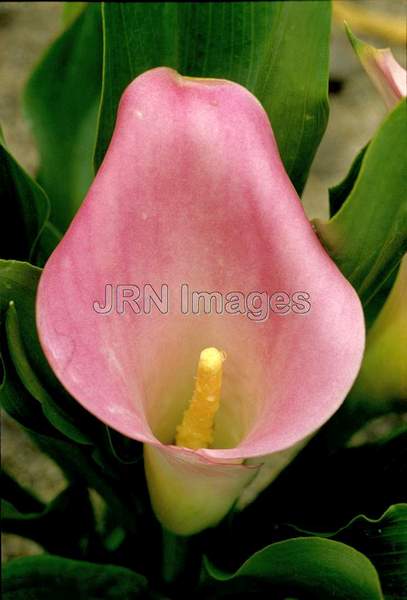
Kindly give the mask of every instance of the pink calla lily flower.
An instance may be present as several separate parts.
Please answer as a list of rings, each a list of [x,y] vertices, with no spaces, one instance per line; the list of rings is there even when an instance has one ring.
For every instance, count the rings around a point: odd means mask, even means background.
[[[347,26],[347,33],[350,41],[362,65],[373,84],[381,95],[388,109],[392,109],[399,101],[407,95],[407,72],[395,59],[390,48],[378,49],[362,41],[355,36]]]
[[[267,116],[258,101],[245,88],[225,80],[184,78],[169,68],[157,68],[140,75],[126,90],[121,100],[115,131],[105,158],[83,204],[65,236],[46,265],[40,281],[37,302],[37,324],[42,346],[54,371],[71,394],[96,417],[123,434],[144,443],[147,479],[153,508],[164,526],[178,534],[192,534],[217,523],[230,509],[258,470],[244,461],[288,448],[321,426],[340,406],[358,373],[364,346],[364,323],[359,298],[322,247],[304,213],[296,193],[282,165]],[[221,400],[211,447],[193,449],[175,445],[175,433],[194,392],[194,377],[201,350],[215,346],[225,353]],[[228,307],[199,314],[180,306],[183,283],[191,291],[215,291],[229,302]],[[154,290],[160,300],[153,306],[138,302],[136,288]],[[105,289],[116,292],[104,310]],[[168,286],[168,305],[163,309],[163,285]],[[237,293],[233,307],[230,292]]]

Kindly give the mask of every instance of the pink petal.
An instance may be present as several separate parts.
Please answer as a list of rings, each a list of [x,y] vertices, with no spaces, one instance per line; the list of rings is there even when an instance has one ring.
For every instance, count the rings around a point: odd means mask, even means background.
[[[387,83],[389,94],[388,100],[390,100],[389,104],[389,108],[392,108],[401,98],[405,98],[407,95],[407,72],[395,59],[391,51],[387,48],[383,50],[378,50],[377,62],[381,72],[384,76],[384,82]],[[383,85],[383,92],[386,88]],[[377,82],[381,82],[379,78]]]
[[[295,191],[284,170],[266,114],[255,98],[241,86],[227,81],[185,79],[166,67],[145,72],[128,87],[121,101],[115,132],[101,169],[73,223],[44,269],[38,292],[37,317],[40,339],[50,364],[69,392],[95,416],[127,436],[156,445],[172,443],[175,429],[192,394],[194,374],[200,351],[207,346],[217,346],[227,353],[221,411],[219,415],[217,448],[197,451],[197,455],[220,461],[264,455],[290,446],[323,424],[338,408],[352,384],[360,365],[364,342],[363,314],[356,294],[323,249],[306,218]],[[308,292],[312,309],[306,314],[272,314],[262,322],[251,321],[246,315],[181,315],[178,289],[187,282],[191,290],[283,293]],[[96,314],[92,302],[104,298],[104,285],[109,284],[150,284],[158,292],[162,283],[169,285],[170,307],[168,315],[153,309],[151,314]]]
[[[395,105],[403,98],[407,96],[407,73],[405,69],[401,67],[394,58],[390,49],[377,50],[376,56],[372,55],[370,58],[366,57],[365,66],[367,72],[378,89],[382,94],[387,105],[390,109]]]
[[[388,108],[392,109],[401,99],[407,95],[407,73],[405,69],[401,67],[395,59],[390,49],[377,49],[357,38],[348,27],[346,27],[347,33],[351,43],[365,70],[372,82],[382,96]]]

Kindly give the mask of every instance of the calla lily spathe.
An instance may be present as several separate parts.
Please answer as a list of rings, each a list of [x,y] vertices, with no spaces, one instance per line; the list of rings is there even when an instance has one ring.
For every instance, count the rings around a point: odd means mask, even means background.
[[[357,296],[322,247],[310,225],[281,162],[268,118],[258,101],[244,88],[228,81],[185,78],[166,67],[142,73],[126,90],[121,100],[114,134],[102,165],[83,204],[68,231],[46,265],[38,288],[37,323],[42,346],[54,371],[71,394],[94,415],[119,432],[145,443],[145,464],[151,500],[158,517],[167,528],[179,534],[191,534],[219,522],[257,471],[243,461],[288,448],[321,426],[339,407],[355,379],[361,361],[364,343],[363,313]],[[226,353],[221,404],[216,418],[214,447],[192,450],[174,445],[175,431],[192,396],[196,364],[202,348],[215,346]],[[226,293],[230,291],[307,292],[312,308],[307,314],[273,314],[259,323],[242,314],[181,314],[176,294],[184,282],[192,289]],[[93,301],[102,298],[105,284],[149,284],[158,291],[165,282],[171,295],[168,313],[134,314],[98,314],[92,309]]]
[[[347,26],[348,36],[355,51],[362,65],[373,84],[381,95],[388,109],[392,109],[399,101],[407,95],[407,72],[395,59],[390,48],[378,49],[364,42],[356,37]]]

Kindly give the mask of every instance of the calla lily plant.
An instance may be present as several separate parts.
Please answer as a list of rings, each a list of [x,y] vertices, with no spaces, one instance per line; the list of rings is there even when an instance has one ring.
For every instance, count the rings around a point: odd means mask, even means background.
[[[55,373],[72,396],[97,418],[128,437],[143,442],[145,467],[152,505],[161,523],[172,532],[188,536],[219,522],[232,507],[257,472],[263,457],[290,447],[318,429],[341,405],[357,374],[364,349],[364,319],[358,296],[323,248],[306,217],[295,190],[284,170],[268,117],[257,99],[241,86],[226,80],[183,77],[170,68],[156,68],[140,75],[126,88],[120,103],[113,137],[103,162],[78,213],[46,265],[40,281],[37,300],[37,325],[42,347]],[[208,311],[182,310],[182,289],[215,294]],[[134,296],[148,285],[162,303],[165,288],[167,303],[147,307]],[[227,298],[229,309],[215,310],[214,299]],[[267,298],[267,314],[256,318],[263,299]],[[252,300],[250,315],[243,310],[242,298]],[[111,295],[106,310],[98,310],[104,303],[107,289]]]

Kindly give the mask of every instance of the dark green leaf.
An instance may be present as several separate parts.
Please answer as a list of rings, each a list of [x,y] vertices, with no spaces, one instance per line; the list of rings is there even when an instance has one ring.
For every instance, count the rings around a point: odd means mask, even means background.
[[[330,217],[332,218],[340,209],[350,194],[352,190],[360,170],[361,165],[368,146],[367,145],[361,149],[354,160],[348,173],[342,182],[329,189],[329,195]]]
[[[35,302],[36,292],[41,270],[26,263],[15,261],[0,261],[0,312],[7,315],[5,319],[6,325],[6,332],[10,356],[19,379],[31,396],[40,402],[46,416],[55,427],[69,437],[80,443],[90,443],[90,434],[95,440],[103,430],[103,425],[86,411],[73,399],[69,395],[56,378],[47,361],[42,351],[37,334],[35,318]],[[21,424],[30,426],[25,418]],[[28,405],[32,407],[32,399]]]
[[[1,404],[5,411],[19,423],[27,428],[33,427],[36,431],[53,435],[53,429],[45,418],[40,404],[30,395],[22,384],[11,359],[6,337],[4,318],[10,302],[14,300],[18,305],[21,314],[25,315],[25,326],[23,332],[24,342],[33,348],[34,356],[38,357],[37,352],[41,353],[35,330],[35,323],[33,319],[33,310],[34,294],[38,281],[40,270],[27,263],[21,263],[17,261],[0,261],[0,315],[1,333],[0,338],[1,348],[2,382],[0,390]]]
[[[80,429],[76,423],[82,422],[74,417],[78,410],[71,410],[71,414],[64,409],[60,402],[55,401],[42,384],[33,369],[28,358],[20,332],[18,318],[15,306],[12,300],[6,314],[5,322],[7,339],[11,357],[19,378],[31,396],[41,403],[45,415],[55,428],[74,441],[78,443],[91,443],[90,438]],[[70,408],[77,409],[76,403]]]
[[[289,537],[284,524],[291,523],[303,530],[317,532],[334,532],[348,524],[355,515],[363,514],[371,518],[380,518],[389,505],[403,502],[405,498],[405,482],[407,478],[407,430],[391,436],[388,440],[355,448],[345,448],[329,454],[329,446],[312,441],[259,497],[242,511],[233,513],[216,530],[207,532],[207,546],[212,548],[210,558],[232,570],[252,553],[268,544]]]
[[[105,46],[103,88],[98,140],[96,151],[96,166],[100,165],[112,135],[119,99],[124,89],[136,76],[153,67],[168,66],[177,69],[182,75],[225,78],[242,84],[255,94],[268,112],[286,169],[297,189],[302,190],[310,166],[326,125],[328,114],[328,55],[330,24],[330,2],[305,2],[153,3],[106,3],[103,8],[104,36]]]
[[[364,516],[360,516],[352,520],[347,526],[330,537],[350,545],[366,555],[377,569],[385,595],[388,600],[404,600],[407,587],[407,503],[391,506],[379,519],[369,519]]]
[[[40,347],[36,330],[34,306],[35,308],[35,296],[41,270],[27,263],[16,261],[8,261],[0,260],[0,313],[4,313],[8,308],[10,301],[14,302],[18,313],[25,316],[21,324],[21,334],[27,346],[32,348],[33,362],[33,366],[35,371],[44,375],[47,369],[44,365],[45,358]]]
[[[0,322],[0,360],[2,375],[0,390],[0,395],[1,407],[14,419],[25,428],[50,435],[54,435],[56,433],[45,417],[40,404],[30,395],[22,384],[19,378],[11,359],[5,333],[5,324]]]
[[[355,288],[366,306],[381,287],[388,276],[399,263],[407,247],[407,203],[405,184],[405,157],[407,153],[407,122],[405,116],[405,102],[403,101],[388,116],[371,142],[363,158],[359,173],[351,193],[335,216],[327,222],[316,221],[315,224],[321,240],[343,273]]]
[[[101,87],[102,65],[102,43],[100,5],[92,3],[77,17],[48,50],[28,81],[24,97],[24,106],[40,151],[41,163],[38,179],[51,199],[51,220],[61,231],[65,231],[81,202],[93,178],[93,151],[95,142],[97,118]]]
[[[86,553],[90,539],[94,529],[93,511],[87,490],[81,486],[71,485],[41,510],[29,512],[20,511],[10,500],[2,499],[1,506],[3,531],[16,534],[34,540],[47,551],[70,557],[83,557]]]
[[[0,145],[0,187],[2,215],[2,230],[0,234],[1,249],[0,256],[7,259],[31,260],[34,248],[49,216],[49,202],[45,193],[18,164],[1,142]]]
[[[370,519],[363,515],[356,516],[344,527],[335,532],[326,533],[305,531],[292,525],[282,526],[280,534],[286,537],[296,537],[300,535],[307,535],[328,538],[348,544],[369,558],[377,570],[385,596],[389,600],[403,600],[407,582],[407,504],[397,504],[387,509],[383,515],[377,519]]]
[[[364,308],[365,322],[368,331],[375,321],[383,307],[392,289],[397,277],[401,262],[388,274],[383,281],[382,284],[370,301]],[[380,409],[380,406],[376,407]]]
[[[52,556],[45,556],[28,557],[12,561],[4,566],[3,573],[3,594],[4,600],[69,600],[76,598],[83,600],[130,600],[138,598],[149,598],[146,581],[144,577],[126,568],[109,565],[100,565],[82,561],[78,561]]]
[[[3,470],[0,472],[1,492],[1,497],[5,500],[13,505],[18,511],[27,513],[28,512],[40,512],[45,509],[45,505],[39,500],[29,491],[25,489]]]
[[[218,583],[212,585],[209,597],[214,599],[228,596],[242,599],[266,592],[275,600],[284,600],[287,596],[309,600],[382,600],[383,598],[377,573],[371,562],[361,553],[342,543],[321,538],[297,538],[270,545],[252,556],[232,575],[221,573],[208,563],[206,564],[209,576]]]
[[[61,234],[53,224],[47,221],[40,235],[34,250],[32,261],[36,266],[43,267],[53,251],[62,238]]]

